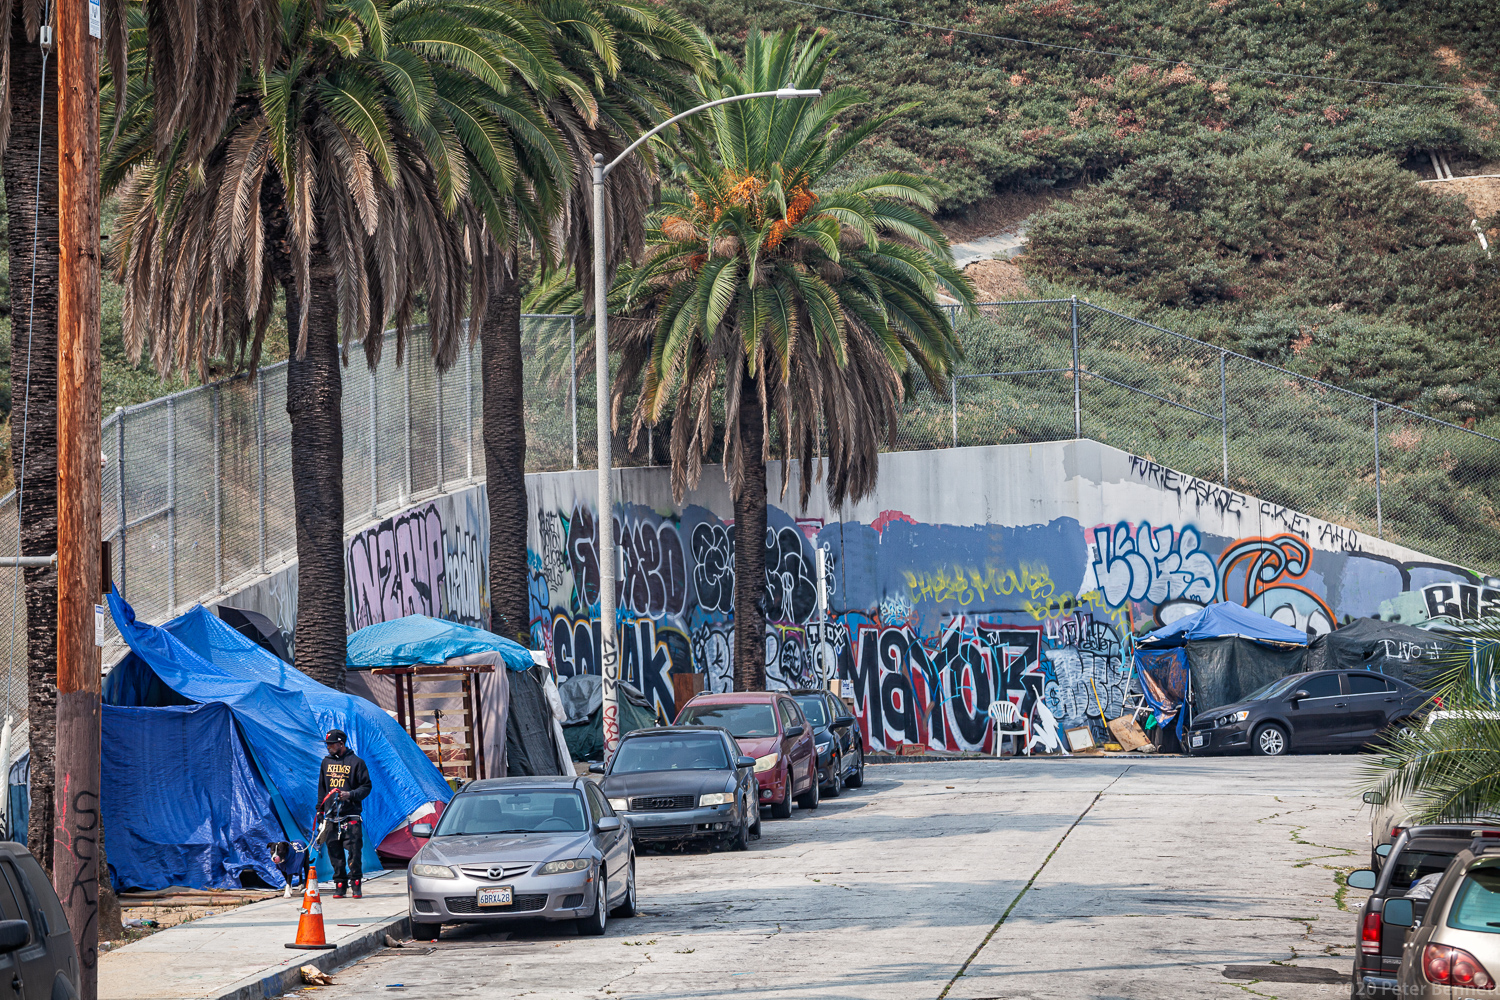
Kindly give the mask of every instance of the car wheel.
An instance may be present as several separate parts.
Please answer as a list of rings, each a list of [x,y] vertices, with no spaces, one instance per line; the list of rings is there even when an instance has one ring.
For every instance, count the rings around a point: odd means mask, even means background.
[[[819,804],[820,794],[820,789],[815,760],[810,765],[810,784],[808,790],[801,795],[797,797],[797,803],[803,810],[816,810]]]
[[[600,936],[604,934],[607,926],[608,916],[608,886],[607,877],[603,871],[603,865],[601,861],[599,881],[596,896],[596,904],[593,914],[588,918],[577,921],[578,930],[581,935],[590,936]]]
[[[748,851],[750,836],[750,817],[745,814],[736,834],[731,837],[729,841],[730,849],[734,851]]]
[[[636,878],[636,860],[632,853],[628,868],[626,893],[623,901],[611,911],[611,915],[618,918],[630,918],[635,916],[637,911]]]
[[[855,767],[853,771],[844,783],[847,788],[857,789],[861,788],[864,782],[864,760],[862,746],[856,746],[854,750],[856,757]]]
[[[434,941],[439,939],[441,924],[437,923],[421,923],[413,921],[411,925],[411,937],[417,941]]]
[[[1287,734],[1280,726],[1273,723],[1266,723],[1256,728],[1252,736],[1251,742],[1252,754],[1262,756],[1280,756],[1289,753],[1289,744]]]
[[[841,755],[835,754],[830,770],[832,778],[829,785],[828,798],[837,798],[841,793],[843,785],[843,761]]]
[[[750,832],[754,837],[759,838],[762,832],[762,822],[758,798],[758,788],[756,796],[751,798],[750,805],[750,811],[751,819]]]
[[[776,819],[785,819],[790,818],[792,810],[792,781],[789,769],[784,782],[784,794],[782,800],[771,804],[771,818]]]

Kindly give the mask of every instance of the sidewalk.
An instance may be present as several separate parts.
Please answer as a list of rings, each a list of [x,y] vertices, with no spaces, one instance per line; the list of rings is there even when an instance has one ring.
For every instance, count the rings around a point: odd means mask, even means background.
[[[390,872],[365,883],[363,900],[332,899],[332,883],[320,883],[327,941],[339,947],[324,951],[287,950],[285,943],[295,940],[301,896],[270,899],[173,927],[101,956],[99,969],[99,1000],[262,1000],[302,986],[298,968],[309,963],[327,972],[383,947],[386,932],[402,938],[407,932],[408,912],[404,872]]]

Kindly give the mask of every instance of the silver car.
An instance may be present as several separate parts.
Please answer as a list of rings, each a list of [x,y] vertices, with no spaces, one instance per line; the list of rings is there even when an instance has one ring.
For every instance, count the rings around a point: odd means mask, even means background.
[[[413,825],[413,836],[430,838],[408,865],[408,889],[412,936],[418,940],[437,940],[442,923],[505,923],[523,919],[574,920],[582,934],[603,935],[609,916],[633,917],[636,906],[636,867],[629,821],[616,815],[595,783],[578,777],[533,777],[484,780],[468,783],[447,804],[434,830],[423,824]]]
[[[1382,923],[1411,929],[1406,933],[1396,994],[1400,996],[1455,1000],[1494,996],[1500,974],[1500,845],[1493,840],[1475,839],[1468,848],[1456,855],[1437,883],[1424,912],[1419,899],[1395,898],[1384,901]]]

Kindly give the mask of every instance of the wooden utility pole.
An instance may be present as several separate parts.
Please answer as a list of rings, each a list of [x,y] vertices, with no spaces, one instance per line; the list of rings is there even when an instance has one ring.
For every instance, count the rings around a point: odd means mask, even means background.
[[[58,441],[58,634],[54,882],[74,935],[81,963],[79,1000],[97,1000],[100,818],[100,653],[95,640],[96,597],[100,583],[100,244],[98,55],[100,31],[99,0],[60,0],[55,10],[59,140]]]

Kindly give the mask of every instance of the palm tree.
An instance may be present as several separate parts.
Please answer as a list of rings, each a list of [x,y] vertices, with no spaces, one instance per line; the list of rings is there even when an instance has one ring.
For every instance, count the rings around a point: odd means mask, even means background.
[[[1390,800],[1408,804],[1415,822],[1466,822],[1477,817],[1500,817],[1500,688],[1500,619],[1484,618],[1443,629],[1450,642],[1441,667],[1429,683],[1446,715],[1440,724],[1397,728],[1365,762],[1362,785]]]
[[[879,441],[895,439],[903,382],[913,362],[934,386],[944,385],[961,347],[936,295],[942,286],[964,304],[974,297],[929,214],[935,207],[930,181],[892,172],[833,187],[827,180],[848,152],[908,109],[872,116],[856,127],[841,129],[835,120],[863,100],[858,92],[843,87],[817,100],[753,100],[714,109],[707,146],[683,153],[675,168],[685,186],[667,191],[648,237],[648,260],[628,276],[628,298],[655,318],[618,325],[623,360],[613,391],[616,404],[639,383],[633,432],[671,416],[670,449],[674,497],[697,484],[716,435],[714,415],[722,379],[724,467],[736,513],[734,678],[739,689],[764,688],[765,461],[778,454],[789,474],[794,460],[800,471],[799,501],[804,505],[819,475],[834,506],[869,495],[877,482]],[[719,55],[717,78],[699,78],[705,100],[772,89],[820,87],[831,56],[824,41],[750,33],[742,69]]]
[[[515,190],[539,175],[566,176],[566,150],[534,102],[561,76],[541,22],[526,7],[503,0],[352,0],[282,0],[279,43],[264,73],[242,75],[229,121],[198,159],[176,145],[162,154],[149,139],[161,110],[146,83],[133,98],[106,168],[106,189],[121,184],[121,212],[111,248],[124,291],[123,322],[127,346],[135,353],[147,348],[163,373],[218,356],[256,362],[279,287],[296,347],[287,380],[299,562],[298,667],[322,682],[342,687],[345,652],[341,375],[351,345],[360,340],[371,367],[379,361],[387,325],[394,323],[398,364],[417,308],[425,303],[434,361],[441,372],[457,357],[468,307],[468,232],[483,226],[507,238],[516,223],[510,211]]]
[[[596,151],[612,158],[642,131],[692,103],[691,75],[708,67],[707,52],[700,33],[682,18],[650,0],[539,0],[531,7],[552,29],[553,47],[570,77],[587,85],[559,90],[542,104],[569,149],[572,179],[561,187],[565,200],[561,217],[548,219],[563,236],[561,247],[548,238],[533,240],[533,266],[546,271],[561,259],[591,274],[591,160]],[[484,448],[490,530],[490,592],[493,630],[527,643],[529,636],[526,537],[529,515],[524,481],[526,446],[521,335],[522,263],[519,245],[490,241],[476,277],[475,322],[481,341]],[[614,173],[606,202],[611,267],[641,249],[646,212],[652,200],[650,161],[642,158]]]
[[[25,415],[11,423],[11,453],[18,467],[24,455],[26,473],[19,514],[23,555],[46,556],[57,551],[56,466],[57,333],[55,320],[58,283],[56,73],[38,42],[48,7],[42,0],[0,0],[0,50],[7,58],[0,70],[0,158],[7,202],[13,362],[12,395]],[[257,63],[269,49],[275,26],[276,0],[205,0],[201,2],[148,5],[150,43],[171,62],[159,62],[159,72],[177,110],[175,119],[161,122],[155,141],[167,144],[178,130],[186,135],[217,134],[234,94],[231,86],[226,98],[222,81],[237,79],[243,65]],[[28,743],[31,754],[31,805],[27,842],[48,872],[52,868],[56,674],[56,570],[25,569]],[[121,0],[105,0],[102,13],[107,58],[114,78],[123,79],[126,67],[126,4]]]

